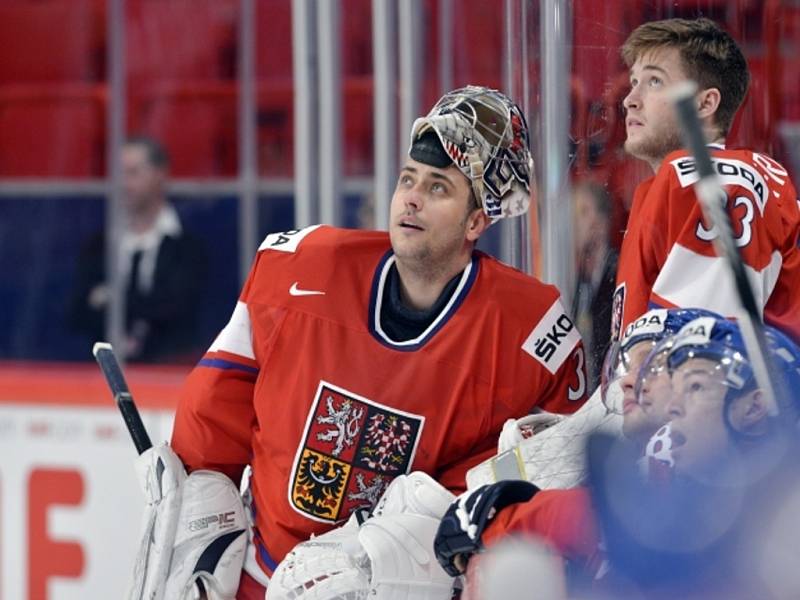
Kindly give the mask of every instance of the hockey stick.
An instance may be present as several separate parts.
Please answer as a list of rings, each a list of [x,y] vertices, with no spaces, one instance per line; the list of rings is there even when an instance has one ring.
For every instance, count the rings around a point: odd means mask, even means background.
[[[124,420],[138,453],[141,454],[153,446],[142,421],[112,347],[108,342],[96,342],[93,347],[93,353],[105,377]]]
[[[694,184],[695,192],[708,225],[716,229],[717,233],[713,240],[714,247],[718,255],[727,261],[732,273],[737,293],[743,310],[738,319],[756,381],[770,406],[770,413],[773,417],[789,408],[786,394],[776,392],[784,390],[780,376],[772,364],[764,332],[761,314],[742,259],[733,237],[731,224],[727,209],[727,196],[717,176],[714,168],[694,102],[697,91],[697,84],[691,80],[673,86],[672,97],[685,142],[694,159],[699,179]]]

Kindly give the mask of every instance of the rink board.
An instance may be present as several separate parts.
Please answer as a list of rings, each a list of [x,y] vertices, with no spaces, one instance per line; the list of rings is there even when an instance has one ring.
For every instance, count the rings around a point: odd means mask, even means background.
[[[96,365],[5,363],[0,366],[0,548],[0,600],[66,600],[90,598],[122,598],[129,579],[144,503],[133,469],[136,453],[119,413]],[[153,443],[169,438],[179,388],[188,369],[130,367],[126,370],[130,385]]]

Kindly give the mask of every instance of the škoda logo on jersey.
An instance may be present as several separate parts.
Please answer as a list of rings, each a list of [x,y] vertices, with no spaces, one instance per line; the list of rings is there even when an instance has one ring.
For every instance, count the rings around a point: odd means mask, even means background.
[[[523,343],[522,349],[542,364],[552,375],[556,372],[581,340],[580,334],[561,304],[560,300],[556,300],[551,306]]]
[[[303,437],[296,454],[289,486],[289,502],[294,509],[308,517],[318,521],[333,522],[347,519],[356,509],[373,507],[393,478],[408,471],[412,463],[424,422],[424,417],[390,408],[323,381],[319,386],[307,420]]]

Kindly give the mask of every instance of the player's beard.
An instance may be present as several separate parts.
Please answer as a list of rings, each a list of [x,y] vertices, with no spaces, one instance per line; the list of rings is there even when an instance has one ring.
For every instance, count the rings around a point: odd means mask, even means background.
[[[624,145],[624,150],[629,154],[637,158],[651,163],[655,162],[659,162],[668,154],[683,147],[683,145],[677,125],[669,126],[662,127],[646,137],[633,141],[627,139]]]
[[[434,239],[421,240],[412,247],[407,247],[403,245],[393,245],[396,259],[408,269],[418,275],[431,279],[437,278],[444,273],[449,273],[464,247],[464,234],[469,213],[467,213],[464,218],[458,225],[448,229],[444,234],[438,236]]]

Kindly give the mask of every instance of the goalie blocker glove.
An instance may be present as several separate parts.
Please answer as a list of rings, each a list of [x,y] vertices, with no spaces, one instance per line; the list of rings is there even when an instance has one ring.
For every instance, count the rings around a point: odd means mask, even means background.
[[[447,573],[454,577],[461,575],[466,568],[466,564],[472,555],[483,549],[481,537],[490,520],[495,516],[498,511],[512,504],[530,500],[540,489],[533,484],[522,480],[504,480],[499,482],[481,486],[474,490],[465,492],[450,506],[441,521],[434,542],[434,549],[437,559]],[[463,559],[463,564],[456,564]]]
[[[236,487],[227,476],[213,471],[199,470],[186,475],[182,462],[166,443],[150,448],[137,458],[136,470],[147,499],[141,539],[128,596],[128,600],[196,600],[200,598],[211,600],[231,600],[235,597],[245,556],[247,520],[244,505]]]

